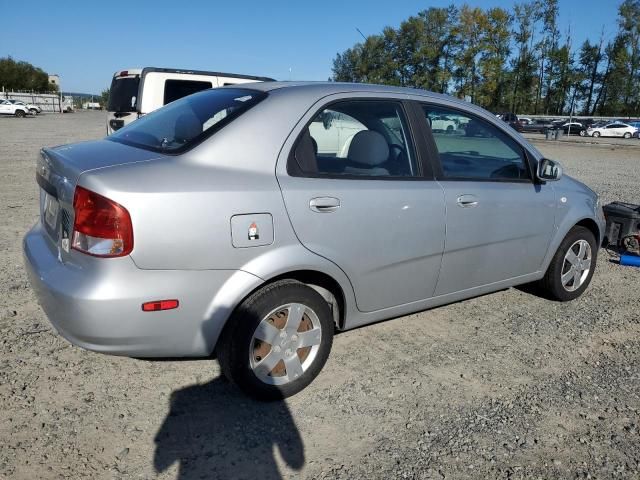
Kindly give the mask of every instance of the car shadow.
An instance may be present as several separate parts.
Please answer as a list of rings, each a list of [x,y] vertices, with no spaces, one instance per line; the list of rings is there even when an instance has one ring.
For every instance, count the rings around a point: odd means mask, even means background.
[[[282,478],[278,470],[275,456],[277,449],[284,463],[294,470],[299,470],[305,465],[304,444],[285,401],[266,403],[256,402],[242,393],[221,376],[205,384],[193,385],[174,392],[170,400],[170,410],[155,438],[154,467],[157,473],[164,472],[175,463],[179,462],[178,480],[208,479],[255,479],[268,480]]]

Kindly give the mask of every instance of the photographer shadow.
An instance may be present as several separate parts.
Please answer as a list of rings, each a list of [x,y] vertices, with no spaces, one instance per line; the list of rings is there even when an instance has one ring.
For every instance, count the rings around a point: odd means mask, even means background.
[[[243,394],[223,378],[219,377],[206,384],[189,386],[171,394],[170,410],[155,438],[154,467],[157,473],[165,472],[174,462],[179,462],[179,472],[176,478],[180,480],[207,479],[255,479],[268,480],[282,478],[278,470],[275,455],[276,448],[285,463],[294,470],[300,470],[305,464],[304,449],[302,439],[285,401],[266,403],[256,402]]]

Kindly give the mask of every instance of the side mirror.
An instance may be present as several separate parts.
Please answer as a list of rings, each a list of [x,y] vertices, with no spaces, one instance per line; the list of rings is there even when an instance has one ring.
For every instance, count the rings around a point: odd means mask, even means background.
[[[561,165],[556,161],[544,158],[539,161],[538,165],[537,176],[539,180],[544,181],[555,181],[560,179],[563,173]]]

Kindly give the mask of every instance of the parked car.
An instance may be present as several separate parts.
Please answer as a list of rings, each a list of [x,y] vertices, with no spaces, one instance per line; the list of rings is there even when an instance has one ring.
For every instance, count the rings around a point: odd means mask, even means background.
[[[13,103],[8,100],[0,100],[0,114],[5,115],[13,115],[17,117],[23,117],[30,113],[27,107],[23,105]]]
[[[271,78],[229,73],[149,67],[123,70],[115,72],[110,89],[107,120],[107,136],[141,116],[149,113],[175,100],[202,90],[224,86],[261,81],[271,81]]]
[[[579,122],[567,122],[558,127],[558,128],[562,130],[564,134],[569,135],[574,134],[572,135],[576,135],[585,136],[587,129],[583,124]]]
[[[439,115],[429,119],[432,131],[436,132],[440,132],[451,133],[458,128],[457,122],[453,119],[445,115]]]
[[[7,101],[11,103],[16,105],[20,105],[26,108],[30,114],[35,115],[41,113],[41,108],[38,106],[34,104],[28,104],[20,100],[8,99]]]
[[[631,121],[626,123],[628,124],[628,125],[633,127],[636,128],[637,131],[640,131],[640,121]]]
[[[548,129],[552,129],[553,125],[550,120],[546,119],[535,119],[530,123],[522,126],[522,131],[530,133],[545,133]]]
[[[248,394],[264,400],[286,397],[300,391],[319,374],[331,350],[334,331],[350,329],[529,282],[538,282],[545,293],[563,302],[578,298],[592,279],[605,224],[597,195],[583,184],[563,174],[560,164],[547,158],[490,112],[455,98],[413,89],[360,84],[259,82],[248,85],[210,89],[179,99],[101,140],[41,149],[36,176],[40,189],[40,219],[22,241],[28,273],[40,303],[56,329],[73,344],[99,352],[137,357],[208,356],[215,350],[224,374]],[[328,134],[341,135],[327,119],[340,115],[359,125],[344,158],[339,157],[340,142],[320,153],[312,124],[325,124]],[[464,128],[449,133],[431,130],[428,119],[443,116],[475,128],[482,136],[467,136]]]
[[[598,127],[594,126],[588,129],[586,133],[588,136],[597,137],[616,137],[631,138],[639,129],[623,123],[609,123]]]
[[[533,121],[532,119],[525,117],[518,117],[520,124],[524,126],[527,125],[531,124]]]
[[[512,113],[503,113],[498,115],[498,119],[499,118],[510,125],[513,129],[519,132],[523,132],[523,127],[518,118],[516,114]]]

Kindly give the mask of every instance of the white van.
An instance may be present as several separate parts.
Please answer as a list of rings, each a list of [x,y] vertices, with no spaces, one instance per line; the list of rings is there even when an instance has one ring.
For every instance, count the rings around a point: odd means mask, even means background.
[[[175,100],[202,90],[236,84],[261,81],[274,81],[270,78],[217,72],[145,67],[118,71],[114,74],[110,89],[107,122],[107,136],[141,116],[151,112]]]

